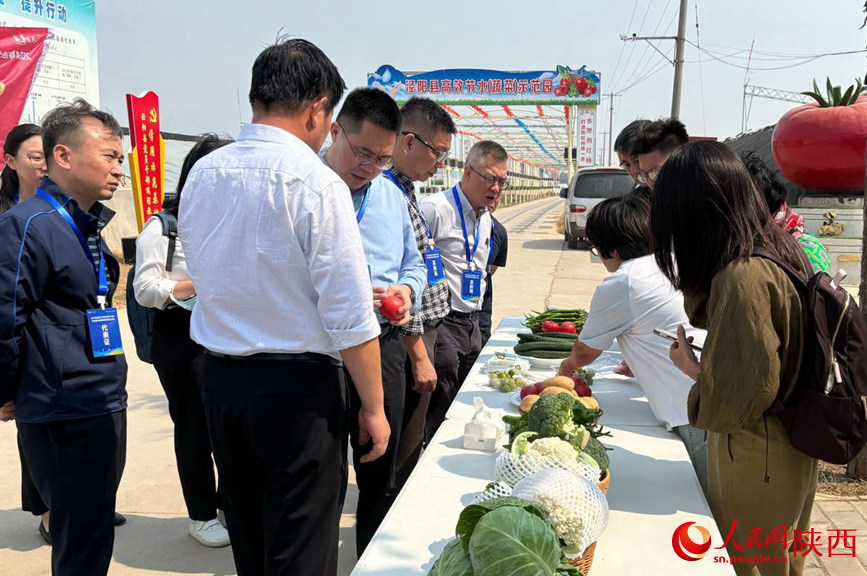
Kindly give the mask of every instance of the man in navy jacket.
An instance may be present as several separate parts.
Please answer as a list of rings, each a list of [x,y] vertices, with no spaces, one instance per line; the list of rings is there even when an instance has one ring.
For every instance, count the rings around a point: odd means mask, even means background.
[[[14,207],[0,217],[0,404],[14,399],[23,450],[39,493],[51,509],[52,565],[54,575],[107,574],[114,542],[114,515],[117,487],[125,461],[126,385],[127,364],[123,355],[99,355],[103,342],[99,331],[111,326],[111,309],[106,310],[119,274],[119,265],[103,244],[100,232],[114,214],[98,201],[110,199],[120,183],[123,154],[120,126],[114,118],[80,99],[52,110],[43,118],[43,145],[49,171],[35,197]],[[88,311],[100,319],[92,333]],[[105,336],[114,347],[117,338]]]

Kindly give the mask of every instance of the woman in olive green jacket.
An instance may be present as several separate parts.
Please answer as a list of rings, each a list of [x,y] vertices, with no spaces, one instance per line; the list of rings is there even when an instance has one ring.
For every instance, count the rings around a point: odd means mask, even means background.
[[[730,556],[771,556],[771,561],[757,564],[733,564],[738,575],[801,575],[804,567],[803,540],[795,543],[795,535],[809,530],[818,470],[817,461],[794,448],[774,411],[779,392],[795,382],[803,345],[802,305],[793,283],[778,266],[762,258],[749,256],[759,246],[803,271],[798,245],[774,223],[743,162],[724,143],[698,142],[682,146],[670,157],[658,177],[652,202],[651,226],[656,258],[663,272],[684,295],[686,311],[692,325],[708,329],[700,364],[689,348],[682,327],[678,331],[680,341],[672,346],[671,360],[696,382],[688,398],[689,424],[708,431],[708,500]]]

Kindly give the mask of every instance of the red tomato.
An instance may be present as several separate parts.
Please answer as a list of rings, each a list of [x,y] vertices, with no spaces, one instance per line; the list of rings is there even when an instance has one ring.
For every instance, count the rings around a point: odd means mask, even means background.
[[[576,326],[571,322],[563,322],[559,327],[558,332],[575,334],[577,331]]]
[[[556,323],[551,321],[545,321],[542,326],[542,332],[555,332],[559,331],[560,326]]]
[[[574,82],[575,87],[577,88],[578,92],[584,94],[589,84],[587,79],[583,77],[578,77]]]
[[[404,305],[403,300],[395,296],[392,296],[381,300],[380,314],[387,319],[393,321],[399,320],[404,316],[399,311]]]
[[[842,192],[863,189],[865,178],[865,148],[867,144],[867,97],[862,97],[853,105],[821,108],[817,103],[804,105],[793,109],[784,114],[777,124],[772,136],[772,149],[774,158],[785,177],[798,186],[811,190]]]

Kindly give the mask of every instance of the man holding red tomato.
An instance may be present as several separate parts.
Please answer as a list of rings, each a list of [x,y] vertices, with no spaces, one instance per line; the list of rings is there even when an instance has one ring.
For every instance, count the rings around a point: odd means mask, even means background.
[[[351,426],[350,433],[359,497],[356,520],[356,546],[360,557],[384,517],[397,490],[395,467],[406,393],[405,365],[406,353],[399,327],[410,322],[410,310],[420,303],[422,293],[427,283],[426,268],[416,246],[413,228],[400,190],[380,173],[391,165],[393,149],[401,121],[399,107],[387,93],[373,88],[358,88],[348,95],[331,127],[331,146],[321,153],[322,159],[349,187],[355,209],[367,266],[373,289],[372,300],[381,328],[380,342],[382,379],[386,413],[392,432],[386,453],[376,461],[362,464],[360,459],[370,448],[361,444],[357,426]],[[350,407],[361,401],[350,387]]]
[[[430,228],[436,247],[441,253],[442,265],[449,288],[451,311],[439,326],[435,356],[437,385],[432,394],[425,427],[425,440],[429,441],[444,419],[448,409],[481,349],[481,337],[479,318],[486,285],[486,266],[490,249],[491,217],[488,210],[496,205],[507,184],[507,155],[502,146],[492,141],[482,141],[475,144],[468,153],[461,181],[455,187],[430,196],[421,202],[419,206]]]

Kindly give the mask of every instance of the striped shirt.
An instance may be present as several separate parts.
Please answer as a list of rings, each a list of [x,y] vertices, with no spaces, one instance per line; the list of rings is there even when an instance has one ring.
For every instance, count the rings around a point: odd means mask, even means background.
[[[424,331],[424,324],[437,323],[451,311],[448,283],[443,282],[434,286],[427,285],[422,295],[422,302],[420,311],[412,317],[410,322],[401,328],[402,334],[411,336],[422,335]],[[428,239],[424,217],[419,209],[415,196],[414,183],[394,166],[388,170],[395,178],[403,189],[403,195],[413,226],[417,247],[422,256],[428,245]]]

